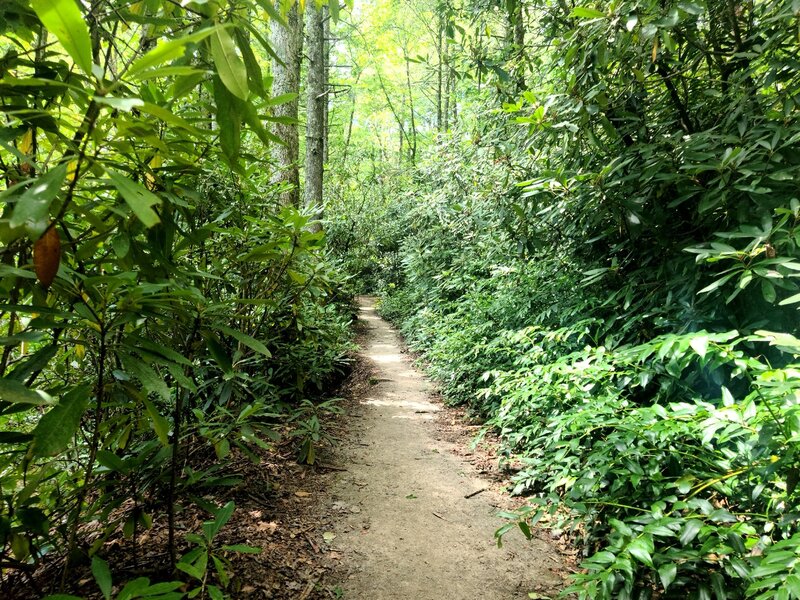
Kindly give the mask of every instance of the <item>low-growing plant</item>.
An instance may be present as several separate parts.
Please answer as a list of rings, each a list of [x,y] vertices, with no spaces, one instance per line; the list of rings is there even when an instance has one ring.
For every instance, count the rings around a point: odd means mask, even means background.
[[[196,546],[184,554],[176,565],[177,569],[190,576],[195,587],[188,589],[187,598],[203,598],[207,596],[213,600],[224,600],[224,590],[230,585],[233,568],[230,557],[239,553],[256,554],[261,552],[260,548],[242,544],[224,545],[218,546],[215,541],[217,535],[230,519],[235,509],[234,502],[230,502],[215,510],[213,520],[204,522],[200,534],[190,533],[186,534],[186,540]],[[216,583],[212,583],[212,573],[216,575]]]

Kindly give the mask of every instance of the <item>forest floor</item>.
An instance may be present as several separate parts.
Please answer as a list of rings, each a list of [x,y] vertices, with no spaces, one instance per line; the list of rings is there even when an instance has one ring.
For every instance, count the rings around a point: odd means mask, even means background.
[[[553,539],[546,531],[538,531],[529,543],[517,529],[505,535],[502,548],[497,547],[493,533],[504,523],[496,513],[520,506],[525,500],[507,495],[508,474],[499,470],[495,440],[488,434],[480,444],[471,443],[481,425],[470,424],[463,410],[444,406],[437,398],[433,384],[420,374],[395,331],[376,314],[373,299],[360,299],[360,353],[355,357],[353,371],[340,391],[344,414],[326,421],[323,428],[338,440],[332,447],[321,447],[315,466],[296,464],[296,441],[290,438],[255,464],[242,455],[229,469],[242,480],[238,487],[209,490],[204,500],[219,506],[234,499],[237,509],[215,544],[247,544],[261,548],[258,554],[228,555],[233,562],[228,597],[246,600],[482,600],[539,599],[555,597],[575,564],[565,539]],[[104,544],[102,554],[111,564],[117,586],[142,574],[168,581],[165,516],[161,513],[134,546],[118,534]],[[36,573],[0,584],[0,598],[33,600],[56,590],[64,561],[46,561]],[[85,562],[69,570],[70,589],[91,600],[102,597]],[[176,523],[179,533],[199,530],[209,515],[196,506],[180,509]],[[87,529],[87,544],[95,536]],[[213,455],[203,460],[213,465]]]
[[[401,351],[401,339],[389,325],[376,314],[373,299],[361,298],[361,320],[365,325],[361,352],[373,372],[353,397],[348,416],[348,433],[337,451],[336,462],[347,469],[335,473],[325,494],[327,510],[334,515],[326,539],[340,566],[327,579],[340,579],[333,596],[351,600],[403,600],[548,598],[563,587],[563,577],[570,561],[544,532],[529,542],[517,531],[510,532],[499,549],[492,534],[504,523],[495,515],[520,503],[503,492],[503,475],[498,472],[491,442],[472,450],[470,442],[478,427],[465,424],[462,413],[446,408],[436,399],[434,387],[413,366],[411,357]]]

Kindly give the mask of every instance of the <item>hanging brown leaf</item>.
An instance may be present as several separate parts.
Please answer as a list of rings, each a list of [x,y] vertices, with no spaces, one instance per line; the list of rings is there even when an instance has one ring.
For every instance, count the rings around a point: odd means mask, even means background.
[[[34,246],[33,257],[35,272],[39,281],[45,288],[49,288],[53,281],[59,268],[61,255],[61,244],[60,239],[55,227],[51,226],[46,231],[36,242]]]

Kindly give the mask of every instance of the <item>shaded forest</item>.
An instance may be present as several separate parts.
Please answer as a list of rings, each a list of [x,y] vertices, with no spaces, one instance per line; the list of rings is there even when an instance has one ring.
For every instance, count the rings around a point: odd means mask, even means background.
[[[351,368],[356,295],[378,295],[380,314],[395,323],[448,404],[465,406],[485,436],[498,436],[501,460],[524,507],[498,517],[496,540],[548,530],[565,536],[579,553],[579,564],[563,595],[581,598],[799,598],[800,356],[797,310],[800,300],[800,121],[800,4],[786,0],[567,2],[563,0],[376,0],[349,4],[258,0],[6,0],[0,7],[0,165],[3,175],[0,268],[0,594],[76,594],[75,568],[90,569],[94,598],[240,597],[236,561],[260,548],[215,541],[237,507],[211,491],[246,485],[232,473],[235,460],[263,460],[291,448],[291,461],[312,465],[330,446],[325,417],[340,410],[330,396]],[[143,533],[165,531],[160,557],[137,578],[124,576],[107,549],[119,542],[140,556]],[[190,506],[206,515],[198,530],[185,532],[175,524]]]

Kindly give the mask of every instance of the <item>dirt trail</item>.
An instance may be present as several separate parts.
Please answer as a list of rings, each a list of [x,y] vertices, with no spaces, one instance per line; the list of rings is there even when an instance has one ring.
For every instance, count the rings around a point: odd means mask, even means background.
[[[400,351],[400,341],[389,325],[376,315],[372,299],[361,299],[361,317],[369,332],[362,352],[377,368],[369,393],[354,416],[353,434],[345,450],[347,471],[339,475],[331,491],[334,513],[338,515],[332,549],[340,553],[349,573],[341,585],[344,600],[503,600],[534,597],[560,588],[561,559],[557,551],[542,540],[527,541],[516,531],[507,536],[502,550],[495,546],[492,533],[503,523],[494,515],[506,500],[490,488],[490,483],[478,477],[473,466],[454,454],[454,445],[436,438],[435,413],[441,409],[430,396],[431,386]],[[479,490],[485,490],[469,499],[464,496]]]

